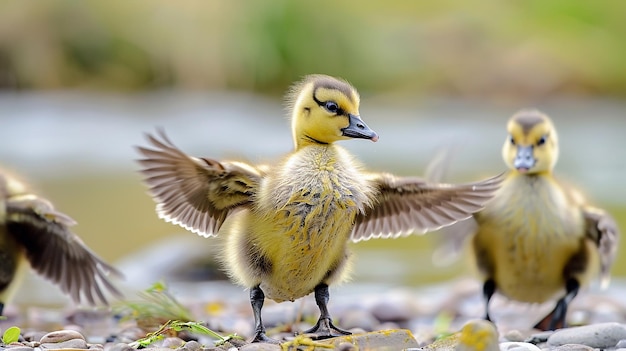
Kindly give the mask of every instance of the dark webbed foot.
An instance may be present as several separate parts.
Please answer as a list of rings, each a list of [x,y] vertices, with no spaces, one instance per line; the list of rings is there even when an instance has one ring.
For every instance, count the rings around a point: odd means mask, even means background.
[[[333,323],[327,308],[329,297],[328,284],[322,283],[315,287],[315,299],[320,311],[320,316],[315,326],[310,329],[305,331],[306,334],[312,334],[317,339],[322,339],[346,335],[350,335],[351,333],[345,330],[336,327]]]
[[[264,333],[266,332],[260,332],[256,331],[254,338],[251,341],[251,343],[255,343],[259,342],[264,343],[278,344],[281,342],[275,339],[271,338],[270,338]]]
[[[351,332],[342,329],[335,326],[330,318],[319,318],[315,326],[305,331],[304,334],[314,334],[316,339],[323,339],[351,334]]]
[[[489,305],[490,301],[494,294],[496,290],[496,285],[494,280],[493,279],[489,279],[484,282],[483,289],[483,295],[485,302],[485,315],[484,319],[488,321],[492,321],[490,316],[489,313]]]
[[[579,290],[580,286],[576,279],[569,279],[566,283],[566,295],[562,298],[558,300],[556,306],[550,313],[534,326],[534,328],[545,331],[550,330],[554,330],[566,327],[566,317],[568,306],[577,294]]]
[[[277,344],[281,343],[279,341],[268,337],[265,333],[265,328],[263,324],[261,316],[261,312],[264,302],[265,296],[263,292],[259,286],[257,286],[250,289],[250,299],[254,316],[255,322],[255,335],[251,342],[253,343],[260,342]]]

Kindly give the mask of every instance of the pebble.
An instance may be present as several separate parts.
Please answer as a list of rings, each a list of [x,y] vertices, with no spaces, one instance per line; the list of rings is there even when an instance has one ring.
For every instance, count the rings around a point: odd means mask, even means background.
[[[35,349],[32,347],[21,345],[17,346],[11,346],[6,348],[9,349],[12,351],[32,351]]]
[[[202,345],[196,341],[192,341],[194,340],[190,341],[185,344],[185,348],[190,351],[196,351],[201,349],[202,347]]]
[[[557,346],[569,344],[579,344],[602,349],[615,347],[619,341],[626,338],[626,329],[623,324],[615,323],[602,323],[570,328],[558,330],[548,338],[547,342],[548,346]]]
[[[181,347],[185,344],[185,341],[180,338],[176,337],[169,337],[164,339],[161,343],[161,347],[173,349]]]
[[[372,313],[365,309],[350,309],[343,314],[339,320],[339,324],[338,325],[345,329],[360,328],[367,331],[370,331],[381,328],[377,328],[379,324],[378,320],[372,315]]]
[[[522,342],[526,339],[525,338],[522,333],[518,330],[510,330],[503,335],[504,339],[505,339],[511,342]]]
[[[42,344],[47,343],[58,343],[76,339],[80,339],[85,341],[84,336],[80,333],[74,330],[59,330],[61,331],[56,331],[48,333],[41,337],[42,338],[38,341]]]
[[[247,344],[240,348],[239,347],[239,351],[281,351],[282,349],[279,345],[266,343],[250,343],[252,344]]]
[[[42,349],[87,349],[88,347],[86,341],[83,339],[74,339],[70,340],[53,343],[49,342],[43,342],[39,344]]]
[[[592,351],[597,350],[594,348],[589,346],[578,344],[565,344],[551,349],[551,351]]]
[[[105,347],[105,351],[135,351],[135,349],[131,347],[126,343],[116,343],[109,347],[110,348]]]
[[[408,321],[415,316],[415,312],[416,308],[414,304],[414,299],[405,293],[393,293],[387,298],[383,298],[371,308],[371,313],[375,318],[381,322],[389,322],[402,323]]]
[[[541,349],[535,345],[530,343],[522,342],[504,342],[499,344],[499,347],[501,351],[541,351]]]
[[[464,322],[482,316],[481,284],[468,285],[467,289],[456,290],[458,283],[452,282],[442,288],[432,289],[428,292],[396,289],[373,293],[358,291],[358,295],[332,295],[331,313],[340,328],[351,330],[355,334],[344,338],[327,339],[338,350],[350,351],[367,347],[362,345],[355,346],[354,338],[366,339],[384,344],[394,339],[388,330],[405,330],[404,338],[410,341],[410,345],[404,345],[400,348],[419,350],[455,350],[459,339],[450,338],[450,344],[434,343],[435,337],[442,333],[460,330]],[[584,316],[590,326],[567,328],[554,332],[537,332],[531,328],[537,317],[524,311],[519,305],[496,304],[492,306],[496,317],[504,309],[519,319],[513,324],[507,324],[512,319],[495,318],[498,328],[502,333],[502,339],[494,343],[498,350],[515,351],[567,351],[599,349],[626,349],[626,324],[626,320],[621,312],[626,310],[626,300],[616,298],[612,304],[605,303],[602,314],[593,312],[594,302],[602,296],[585,293],[577,297],[572,304],[572,311]],[[23,341],[13,345],[1,345],[11,351],[46,351],[64,348],[95,351],[137,351],[127,345],[146,335],[146,331],[136,326],[134,322],[120,322],[109,313],[108,321],[105,315],[73,320],[61,330],[51,333],[46,333],[29,328],[23,330]],[[299,303],[274,303],[269,300],[263,314],[267,318],[268,336],[283,340],[293,338],[294,332],[305,330],[317,319],[319,311],[310,297],[306,297]],[[192,311],[198,320],[207,320],[209,328],[223,335],[235,332],[249,340],[254,325],[247,296],[243,293],[240,300],[236,297],[224,303],[228,311],[225,315],[206,317],[203,310],[197,309]],[[194,351],[281,350],[276,344],[229,344],[213,348],[213,338],[193,334],[187,338],[181,337],[167,338],[147,347],[146,351]],[[81,324],[85,321],[111,327],[110,331],[94,333]],[[458,301],[455,306],[445,310],[449,315],[443,314],[441,305],[427,307],[430,300],[439,301]],[[599,323],[597,317],[615,316],[612,323]],[[464,301],[473,301],[474,309],[462,309]],[[626,284],[615,293],[626,294]],[[413,334],[419,336],[419,343],[414,339]]]

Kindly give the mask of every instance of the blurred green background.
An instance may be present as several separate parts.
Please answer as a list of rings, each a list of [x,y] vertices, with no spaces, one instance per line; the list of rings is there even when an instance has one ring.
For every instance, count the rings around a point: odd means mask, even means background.
[[[381,135],[380,143],[348,142],[344,144],[372,169],[420,175],[436,151],[447,148],[454,150],[450,181],[468,181],[503,171],[500,155],[506,119],[520,108],[537,107],[551,114],[561,134],[562,154],[557,170],[568,180],[583,187],[595,203],[610,210],[626,229],[624,133],[626,129],[626,33],[626,2],[573,0],[543,1],[428,2],[424,1],[212,1],[11,1],[0,1],[0,162],[22,174],[61,209],[80,222],[75,231],[104,258],[115,263],[164,238],[194,236],[159,220],[135,170],[133,145],[143,143],[142,133],[163,125],[173,141],[190,154],[219,158],[239,158],[251,161],[268,161],[291,149],[288,124],[281,106],[282,94],[293,81],[310,72],[341,76],[354,84],[362,94],[361,114],[366,122]],[[431,262],[435,234],[398,240],[365,242],[354,246],[357,253],[356,279],[417,285],[448,279],[467,272],[463,262],[440,268]],[[626,275],[626,261],[620,257],[614,269],[615,275]]]

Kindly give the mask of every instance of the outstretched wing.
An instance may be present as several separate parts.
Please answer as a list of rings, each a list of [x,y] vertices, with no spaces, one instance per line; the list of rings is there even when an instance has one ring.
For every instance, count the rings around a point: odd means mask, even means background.
[[[49,202],[33,195],[22,195],[6,199],[6,222],[7,232],[24,247],[28,259],[32,268],[44,277],[59,285],[62,291],[71,296],[74,301],[79,302],[85,298],[90,305],[95,305],[98,300],[107,305],[107,300],[104,294],[104,289],[118,296],[122,295],[108,279],[107,275],[111,273],[121,277],[121,273],[101,259],[84,244],[81,239],[68,228],[76,223],[68,216],[55,210]]]
[[[153,148],[136,147],[144,158],[138,160],[145,182],[149,188],[149,192],[157,204],[156,210],[159,217],[167,221],[181,226],[188,230],[205,237],[216,235],[229,213],[237,207],[249,204],[258,187],[263,172],[257,168],[240,162],[219,162],[211,159],[188,156],[177,148],[167,137],[163,131],[159,129],[157,137],[149,134],[145,135]]]
[[[586,236],[597,244],[599,253],[601,266],[600,265],[601,287],[606,288],[610,281],[610,269],[615,259],[618,247],[618,242],[620,234],[615,220],[607,213],[600,209],[590,207],[586,207],[583,212],[586,222]]]
[[[423,233],[441,228],[467,218],[484,207],[485,203],[492,198],[503,179],[502,175],[477,182],[458,185],[428,183],[421,179],[417,178],[396,177],[391,174],[372,174],[370,180],[378,190],[378,199],[371,207],[357,217],[351,236],[352,241],[367,240],[373,238],[392,238],[409,235],[416,232]]]

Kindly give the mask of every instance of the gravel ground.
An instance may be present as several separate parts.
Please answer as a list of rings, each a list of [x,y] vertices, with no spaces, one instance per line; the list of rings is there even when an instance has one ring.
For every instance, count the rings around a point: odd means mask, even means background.
[[[331,289],[330,311],[340,326],[357,334],[383,330],[388,331],[326,342],[334,342],[331,347],[338,350],[367,349],[400,349],[453,350],[464,337],[447,339],[449,344],[433,343],[438,335],[460,331],[466,323],[476,323],[475,319],[483,314],[483,304],[480,294],[480,284],[473,279],[462,279],[443,284],[414,289],[349,284]],[[626,347],[626,281],[615,281],[607,291],[584,290],[573,302],[568,318],[570,325],[585,325],[581,327],[572,327],[551,333],[539,333],[530,327],[553,307],[552,303],[539,306],[513,303],[499,296],[492,301],[492,317],[496,322],[499,335],[494,336],[502,350],[586,350],[596,349],[612,350]],[[109,310],[63,310],[40,307],[24,309],[8,306],[6,319],[0,323],[2,330],[14,325],[22,328],[22,340],[2,347],[18,351],[61,349],[121,351],[130,349],[131,343],[145,336],[147,330],[140,328],[148,322],[121,321]],[[204,321],[205,326],[224,335],[234,333],[249,338],[252,334],[252,318],[246,292],[225,282],[209,284],[171,284],[170,289],[198,320]],[[262,313],[270,336],[299,345],[299,349],[313,349],[311,341],[303,337],[294,339],[294,332],[305,329],[315,322],[318,312],[312,297],[308,296],[293,303],[275,303],[267,301]],[[279,350],[276,345],[255,344],[247,345],[244,341],[234,340],[216,348],[215,340],[205,336],[183,332],[178,334],[174,333],[148,346],[147,349],[174,349],[186,351],[209,350]],[[471,341],[469,350],[486,350],[485,345]]]

